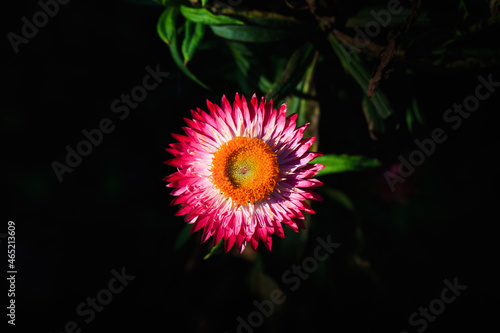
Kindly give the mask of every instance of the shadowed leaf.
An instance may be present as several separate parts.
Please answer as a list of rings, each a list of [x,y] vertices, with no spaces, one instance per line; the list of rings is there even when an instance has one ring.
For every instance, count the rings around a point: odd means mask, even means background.
[[[337,189],[332,188],[328,186],[323,186],[321,190],[322,194],[323,193],[333,201],[337,202],[338,203],[349,211],[354,211],[354,205],[351,199],[343,192]]]
[[[415,98],[413,98],[410,106],[407,108],[406,113],[406,120],[408,129],[410,133],[415,134],[415,126],[418,125],[424,125],[425,123],[423,116],[419,109],[417,101]]]
[[[287,97],[287,114],[298,113],[297,123],[298,127],[308,123],[310,124],[304,133],[304,137],[316,137],[315,141],[311,147],[311,151],[316,151],[319,144],[319,131],[320,109],[319,100],[318,102],[314,80],[314,75],[319,53],[320,52],[316,51],[311,62],[306,71],[303,78],[296,87],[296,91],[300,93],[300,96],[295,95]]]
[[[272,99],[276,102],[278,102],[284,98],[288,94],[290,90],[296,87],[310,64],[314,53],[313,54],[314,44],[307,42],[293,53],[288,62],[281,77],[274,83],[266,95],[267,100]]]
[[[349,72],[361,88],[365,95],[367,94],[369,82],[371,77],[370,72],[366,69],[360,56],[355,52],[350,52],[346,50],[332,33],[328,33],[328,40],[345,70]],[[384,119],[394,112],[393,111],[388,100],[382,91],[379,90],[370,100],[379,114]]]
[[[405,24],[412,11],[411,7],[402,8],[402,9],[399,13],[390,15],[388,17],[380,13],[380,12],[388,9],[378,6],[380,7],[370,7],[364,8],[354,15],[346,20],[345,27],[351,28],[358,27],[362,27],[361,31],[365,30],[369,23],[378,18],[382,24],[384,28],[396,28]],[[415,26],[424,27],[430,23],[430,19],[426,13],[422,13],[415,22]]]
[[[227,44],[234,58],[236,65],[241,73],[246,77],[248,73],[250,67],[250,63],[249,58],[253,57],[252,56],[252,52],[242,43],[233,41],[226,41]]]
[[[363,96],[362,105],[362,109],[367,123],[370,136],[372,140],[378,140],[378,133],[385,133],[385,126],[383,118],[379,114],[375,108],[373,104],[367,96]]]
[[[179,232],[175,240],[174,245],[174,250],[178,250],[187,242],[191,235],[190,229],[191,231],[192,225],[190,224],[186,224],[183,229]]]
[[[257,43],[278,41],[286,38],[288,35],[287,31],[283,29],[274,29],[265,27],[255,26],[227,25],[223,25],[219,26],[215,25],[210,25],[211,28],[215,35],[223,38],[237,41],[248,42],[257,42]]]
[[[304,23],[292,16],[288,16],[277,13],[269,12],[264,12],[257,10],[236,10],[233,8],[225,8],[221,10],[222,14],[235,16],[240,18],[253,25],[257,25],[269,27],[287,27],[301,25]]]

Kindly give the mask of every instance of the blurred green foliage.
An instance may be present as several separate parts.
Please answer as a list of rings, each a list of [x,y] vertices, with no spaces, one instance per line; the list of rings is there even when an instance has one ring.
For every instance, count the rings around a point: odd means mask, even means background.
[[[489,48],[488,42],[497,31],[499,19],[497,1],[448,1],[438,4],[424,4],[420,1],[363,1],[354,3],[345,1],[237,1],[157,0],[165,8],[157,24],[159,36],[168,44],[172,58],[183,73],[203,87],[219,91],[223,85],[221,80],[228,81],[240,92],[247,95],[255,92],[279,103],[287,102],[289,113],[298,113],[298,124],[311,123],[305,136],[315,136],[322,140],[319,118],[326,112],[322,108],[332,96],[318,93],[318,88],[324,92],[335,92],[334,98],[352,100],[355,95],[363,112],[364,124],[372,141],[377,141],[403,131],[411,136],[422,132],[427,126],[426,116],[421,109],[419,98],[410,88],[415,76],[423,70],[433,73],[450,73],[491,68],[498,65],[499,51]],[[333,154],[336,149],[329,145],[322,149],[325,154],[313,162],[327,165],[317,176],[349,171],[360,171],[380,167],[381,163],[377,158],[344,154]],[[349,197],[338,189],[326,188],[324,193],[330,199],[338,200],[341,206],[354,209]],[[400,91],[390,90],[391,76],[396,77]],[[187,239],[184,231],[179,237],[176,249]],[[308,237],[295,239],[291,236],[285,242],[304,242]],[[339,81],[349,82],[348,88],[337,86]],[[359,91],[351,90],[357,84]],[[317,143],[311,148],[317,150]]]

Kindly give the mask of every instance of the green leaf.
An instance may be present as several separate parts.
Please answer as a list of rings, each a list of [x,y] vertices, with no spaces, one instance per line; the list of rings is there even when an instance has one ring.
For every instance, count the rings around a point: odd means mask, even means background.
[[[225,25],[229,24],[238,25],[242,25],[245,23],[241,21],[228,16],[220,15],[216,15],[211,12],[205,8],[193,8],[182,5],[181,4],[180,9],[181,14],[187,19],[193,22],[205,24],[210,25]]]
[[[183,40],[182,47],[182,52],[184,59],[184,65],[193,58],[195,52],[204,35],[204,31],[205,27],[202,23],[195,23],[186,19],[185,26],[185,36]]]
[[[223,249],[224,241],[224,239],[222,239],[213,247],[212,247],[211,251],[202,259],[206,260],[210,258],[210,257],[216,253],[220,253]]]
[[[158,22],[157,27],[157,31],[160,37],[165,43],[170,44],[173,37],[176,33],[176,18],[179,12],[177,7],[167,7],[161,15]]]
[[[345,70],[346,70],[351,74],[362,90],[365,95],[368,89],[368,85],[371,77],[370,73],[366,68],[361,58],[358,53],[354,52],[349,53],[341,44],[333,34],[329,32],[328,36],[328,40]],[[388,100],[382,91],[378,89],[377,93],[369,99],[381,117],[385,119],[386,118],[393,113],[393,111]]]
[[[344,154],[340,155],[331,154],[327,154],[316,158],[311,163],[326,165],[324,169],[320,170],[317,176],[321,176],[329,174],[336,173],[351,171],[360,171],[380,166],[381,164],[378,160],[370,158],[364,157],[366,156],[348,155]]]
[[[178,49],[177,40],[177,36],[175,28],[176,26],[176,19],[179,12],[177,7],[168,7],[161,16],[158,22],[157,29],[160,36],[169,46],[172,57],[177,66],[181,69],[182,72],[195,82],[207,89],[210,89],[202,82],[185,66]]]
[[[285,97],[291,89],[295,88],[295,87],[304,75],[311,62],[313,55],[314,44],[307,42],[293,53],[286,65],[283,73],[279,79],[273,84],[266,95],[266,99],[274,99],[275,101],[279,101]]]
[[[201,0],[202,7],[203,6],[205,6],[208,1],[209,0]]]
[[[286,30],[282,29],[275,29],[257,26],[226,25],[219,26],[215,25],[210,26],[215,35],[226,39],[245,42],[255,42],[259,43],[264,42],[272,42],[281,40],[286,38],[288,34]]]

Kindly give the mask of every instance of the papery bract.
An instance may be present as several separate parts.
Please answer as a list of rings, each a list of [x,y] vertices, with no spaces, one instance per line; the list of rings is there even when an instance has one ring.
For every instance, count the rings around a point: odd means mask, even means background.
[[[304,228],[304,216],[302,212],[315,213],[305,200],[309,199],[322,200],[312,189],[323,184],[313,177],[324,165],[308,163],[321,154],[308,151],[316,138],[303,139],[303,133],[309,124],[296,128],[296,114],[286,117],[286,103],[277,110],[263,97],[259,103],[255,94],[249,103],[236,93],[233,105],[223,95],[221,107],[207,100],[208,113],[200,109],[192,111],[192,119],[185,119],[188,127],[182,127],[186,135],[171,134],[178,142],[171,144],[167,151],[176,157],[165,162],[178,170],[164,179],[173,190],[171,194],[176,197],[171,203],[182,205],[176,215],[185,215],[186,222],[193,224],[191,233],[203,229],[202,242],[207,241],[212,235],[215,245],[223,238],[226,253],[235,244],[241,253],[249,242],[254,251],[261,239],[269,251],[271,250],[273,233],[284,238],[283,224],[297,232],[299,227]]]

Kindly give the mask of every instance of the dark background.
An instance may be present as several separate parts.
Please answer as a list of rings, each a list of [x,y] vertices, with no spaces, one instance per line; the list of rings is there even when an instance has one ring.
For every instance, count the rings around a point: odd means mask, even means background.
[[[408,325],[408,316],[441,295],[445,279],[469,286],[425,331],[429,332],[453,331],[459,328],[481,331],[496,323],[498,311],[497,239],[498,207],[498,142],[497,133],[498,91],[455,131],[447,128],[449,139],[393,194],[382,177],[397,155],[415,149],[409,137],[393,137],[375,145],[370,139],[359,106],[336,97],[322,105],[320,152],[366,154],[381,159],[384,166],[369,172],[325,176],[322,181],[349,194],[355,206],[354,214],[327,200],[313,204],[317,214],[302,257],[290,259],[276,236],[270,253],[260,244],[258,265],[251,254],[242,257],[232,253],[203,260],[210,247],[199,243],[199,232],[176,251],[173,244],[184,227],[183,218],[174,216],[177,208],[169,205],[172,198],[162,179],[174,170],[161,162],[171,157],[164,150],[173,140],[169,133],[181,133],[182,117],[190,117],[189,109],[205,108],[207,98],[218,104],[223,93],[232,101],[237,88],[222,84],[209,93],[185,77],[172,62],[168,48],[156,34],[156,22],[163,8],[122,1],[73,1],[59,7],[59,11],[16,55],[6,36],[10,31],[20,35],[23,15],[30,19],[40,9],[36,1],[23,1],[2,10],[1,126],[3,211],[0,232],[6,233],[8,220],[16,222],[16,327],[17,331],[62,332],[68,321],[75,321],[83,332],[116,332],[134,329],[139,331],[236,332],[238,316],[246,318],[255,308],[251,301],[269,299],[269,289],[277,285],[287,294],[287,301],[255,331],[407,332],[417,331]],[[421,99],[430,127],[446,127],[441,118],[445,110],[474,92],[479,74],[486,77],[492,70],[417,75],[411,87],[392,82],[394,95],[415,90]],[[329,235],[342,245],[312,278],[302,281],[300,289],[292,292],[281,278],[282,273],[314,252],[316,237]],[[74,148],[84,137],[81,131],[97,128],[102,118],[110,118],[116,126],[88,156],[59,182],[52,168],[53,160],[64,164],[66,144]],[[171,74],[122,120],[111,109],[111,102],[141,83],[148,67],[157,67]],[[135,277],[89,324],[75,311],[78,305],[108,286],[114,268]],[[353,82],[338,83],[348,94],[360,94]],[[6,307],[6,283],[1,304]],[[208,54],[203,65],[211,66]],[[500,81],[497,68],[492,77]],[[223,76],[215,72],[212,82]],[[2,324],[8,320],[2,310]]]

